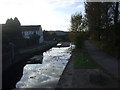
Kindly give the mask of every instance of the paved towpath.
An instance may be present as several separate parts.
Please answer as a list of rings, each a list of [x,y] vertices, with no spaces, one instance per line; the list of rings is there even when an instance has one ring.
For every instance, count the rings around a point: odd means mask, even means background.
[[[116,61],[116,59],[101,51],[93,44],[88,40],[85,41],[85,46],[87,50],[89,55],[93,58],[93,60],[99,64],[110,73],[115,77],[118,77],[116,78],[120,77],[120,72],[118,72],[120,69],[120,65],[119,67],[120,63],[120,61],[119,63],[117,59]]]
[[[97,85],[90,82],[89,77],[92,73],[96,73],[96,72],[100,73],[104,75],[107,75],[107,77],[111,77],[112,76],[108,74],[101,71],[102,70],[96,69],[77,69],[73,68],[74,58],[75,58],[74,54],[73,54],[64,71],[57,85],[55,90],[57,90],[57,88],[118,88],[119,86],[119,82],[116,80],[112,78],[111,78],[109,83],[105,85]],[[110,56],[96,48],[91,42],[87,40],[86,42],[85,40],[85,44],[87,51],[93,59],[93,60],[99,64],[113,75],[118,77],[118,63],[116,59]]]

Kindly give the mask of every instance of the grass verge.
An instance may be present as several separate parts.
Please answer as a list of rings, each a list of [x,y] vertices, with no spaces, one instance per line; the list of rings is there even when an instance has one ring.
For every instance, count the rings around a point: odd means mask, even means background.
[[[73,52],[73,56],[74,64],[73,65],[74,69],[98,69],[101,71],[97,73],[93,73],[93,76],[91,73],[89,77],[91,83],[98,85],[107,85],[110,81],[111,79],[107,77],[103,76],[102,77],[102,72],[107,74],[108,75],[112,76],[110,77],[114,79],[114,77],[106,70],[100,65],[96,63],[86,51],[86,49],[78,49]]]
[[[73,52],[74,56],[74,67],[75,69],[86,68],[99,68],[100,66],[94,62],[90,56],[89,56],[85,50],[86,49],[77,49],[79,50],[75,50],[74,54]]]
[[[113,75],[111,74],[100,65],[94,61],[91,57],[87,52],[85,48],[81,49],[79,49],[75,50],[73,54],[74,64],[73,63],[74,69],[84,69],[82,68],[87,69],[99,69],[105,73],[109,74],[111,76]]]

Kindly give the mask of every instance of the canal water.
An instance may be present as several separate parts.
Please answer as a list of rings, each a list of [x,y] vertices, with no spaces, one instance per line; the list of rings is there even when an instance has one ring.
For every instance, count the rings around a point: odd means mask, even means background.
[[[70,47],[54,47],[49,50],[45,52],[44,52],[42,56],[41,55],[37,55],[31,58],[35,58],[37,57],[39,58],[44,57],[42,58],[43,60],[41,65],[40,63],[34,64],[30,63],[25,65],[23,69],[23,75],[20,80],[20,81],[17,82],[16,87],[17,88],[55,88],[55,87],[57,84],[63,71],[65,68],[71,56],[72,49],[76,46],[73,45],[68,46]]]

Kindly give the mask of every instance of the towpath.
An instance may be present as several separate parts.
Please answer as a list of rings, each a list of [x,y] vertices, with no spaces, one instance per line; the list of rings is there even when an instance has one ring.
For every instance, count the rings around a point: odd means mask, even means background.
[[[100,70],[96,69],[77,69],[73,68],[74,56],[74,51],[73,54],[63,73],[56,87],[56,89],[57,90],[57,88],[118,88],[119,86],[119,82],[116,80],[112,78],[111,78],[111,82],[109,84],[102,86],[97,85],[93,84],[89,81],[89,77],[91,73],[93,73],[97,71],[98,72],[99,70],[101,74],[102,73],[108,76],[109,77],[113,76],[118,78],[119,77],[119,73],[118,72],[119,68],[118,66],[120,65],[118,61],[114,57],[110,56],[97,48],[97,47],[88,40],[86,40],[85,43],[85,47],[88,53],[93,59],[95,62],[102,66],[105,70],[109,72],[110,74],[105,73]]]
[[[115,77],[117,77],[117,79],[120,75],[119,76],[120,73],[118,72],[120,69],[120,65],[119,67],[120,63],[118,60],[111,56],[98,49],[97,47],[88,40],[85,41],[85,46],[87,50],[89,55],[93,58],[93,60],[99,64],[111,74]]]

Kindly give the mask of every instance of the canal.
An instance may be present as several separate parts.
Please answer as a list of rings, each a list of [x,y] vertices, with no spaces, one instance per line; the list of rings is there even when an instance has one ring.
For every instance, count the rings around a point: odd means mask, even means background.
[[[70,47],[54,47],[47,51],[42,54],[38,55],[33,56],[35,57],[30,58],[26,65],[23,68],[23,74],[21,78],[16,84],[16,88],[55,88],[59,80],[61,75],[67,64],[71,56],[72,49],[76,46],[73,45],[68,46]],[[42,58],[42,64],[39,62]],[[35,59],[35,63],[34,61]]]

